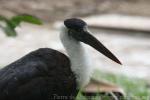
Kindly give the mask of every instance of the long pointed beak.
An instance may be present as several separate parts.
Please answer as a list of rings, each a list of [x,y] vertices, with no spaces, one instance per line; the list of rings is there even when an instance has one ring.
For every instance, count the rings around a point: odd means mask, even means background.
[[[97,51],[101,52],[101,53],[115,62],[122,65],[122,64],[115,55],[108,50],[103,44],[94,37],[87,31],[84,31],[84,37],[83,34],[79,40],[80,40],[80,41],[85,43],[91,46],[97,50]]]

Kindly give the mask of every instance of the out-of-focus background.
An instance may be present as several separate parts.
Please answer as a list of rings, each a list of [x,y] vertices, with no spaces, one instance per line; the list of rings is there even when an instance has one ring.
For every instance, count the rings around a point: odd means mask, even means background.
[[[59,39],[60,26],[63,24],[63,20],[67,18],[74,17],[82,18],[84,20],[88,23],[90,28],[94,35],[122,61],[123,65],[121,66],[116,64],[88,46],[87,47],[91,56],[93,65],[93,69],[97,69],[103,72],[114,74],[117,76],[124,76],[128,78],[137,78],[145,82],[141,87],[145,87],[144,88],[141,93],[145,93],[145,88],[147,94],[150,94],[148,87],[150,87],[150,41],[150,0],[0,0],[0,14],[9,18],[18,14],[24,14],[24,13],[33,15],[41,19],[45,23],[41,26],[23,23],[18,27],[17,26],[16,30],[18,34],[16,37],[8,37],[4,34],[3,30],[0,30],[0,66],[3,67],[16,60],[28,53],[39,48],[43,47],[47,47],[59,50],[60,51],[66,53]],[[136,86],[140,88],[139,84]],[[140,81],[136,81],[137,84]]]
[[[0,0],[0,13],[4,15],[8,15],[8,16],[20,13],[26,13],[35,15],[45,21],[53,22],[57,20],[63,20],[64,18],[80,16],[86,16],[98,14],[112,14],[114,13],[131,15],[144,16],[150,16],[150,10],[149,12],[150,7],[149,5],[150,1],[148,0],[62,0],[64,1],[58,0]]]

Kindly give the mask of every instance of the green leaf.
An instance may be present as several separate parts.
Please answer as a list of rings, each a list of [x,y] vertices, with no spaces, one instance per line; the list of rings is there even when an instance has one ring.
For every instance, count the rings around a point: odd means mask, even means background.
[[[11,21],[11,26],[15,28],[16,27],[23,21],[26,22],[34,24],[41,25],[42,24],[41,20],[34,16],[29,15],[25,14],[21,15],[18,15],[11,18],[10,23]]]
[[[1,15],[0,16],[0,21],[2,21],[6,23],[6,27],[4,27],[1,25],[0,24],[0,28],[2,28],[7,36],[17,36],[17,32],[15,30],[16,27],[19,26],[22,21],[27,22],[33,24],[41,25],[42,24],[41,20],[33,16],[25,14],[21,14],[23,15],[18,15],[11,18],[10,20],[5,17]]]
[[[6,26],[8,27],[3,28],[4,31],[7,36],[13,37],[17,36],[17,31],[16,33],[15,29],[8,25]]]
[[[5,22],[7,26],[5,27],[4,28],[1,24],[0,27],[1,28],[2,28],[6,35],[9,36],[16,36],[17,34],[13,27],[12,28],[13,24],[12,26],[8,19],[1,15],[0,16],[0,21],[1,21]]]

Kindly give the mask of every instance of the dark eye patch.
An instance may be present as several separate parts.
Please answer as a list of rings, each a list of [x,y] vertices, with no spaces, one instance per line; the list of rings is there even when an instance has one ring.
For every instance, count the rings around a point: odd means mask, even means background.
[[[68,28],[76,30],[81,30],[87,25],[86,22],[83,21],[83,20],[75,18],[70,18],[72,19],[67,19],[64,21],[64,25]]]

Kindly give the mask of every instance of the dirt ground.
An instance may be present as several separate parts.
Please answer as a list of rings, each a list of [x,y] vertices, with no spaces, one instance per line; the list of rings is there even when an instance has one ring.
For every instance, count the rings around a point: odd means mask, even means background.
[[[150,8],[149,3],[150,5],[150,0],[0,0],[0,14],[8,16],[11,16],[15,14],[26,13],[30,14],[35,15],[44,20],[49,22],[66,18],[71,17],[84,16],[96,14],[113,13],[128,14],[133,15],[150,16]]]

